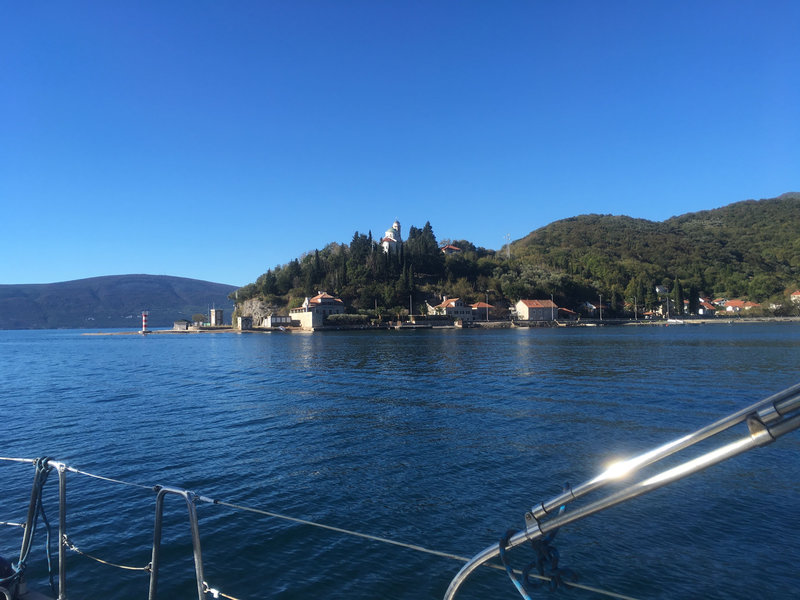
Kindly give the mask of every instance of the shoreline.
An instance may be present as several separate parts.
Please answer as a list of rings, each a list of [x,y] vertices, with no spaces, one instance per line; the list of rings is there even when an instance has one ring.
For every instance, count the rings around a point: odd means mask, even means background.
[[[134,335],[176,335],[230,333],[240,334],[305,333],[332,331],[379,331],[433,329],[494,329],[547,328],[604,327],[652,327],[749,324],[758,323],[800,323],[800,317],[739,317],[723,318],[715,317],[706,319],[690,318],[663,320],[599,319],[572,321],[544,321],[540,322],[500,321],[478,321],[463,325],[436,325],[390,324],[375,326],[344,326],[322,327],[311,330],[305,330],[298,327],[237,329],[231,326],[207,327],[186,330],[160,329],[144,331],[140,330],[118,331],[88,331],[80,335],[95,336]]]

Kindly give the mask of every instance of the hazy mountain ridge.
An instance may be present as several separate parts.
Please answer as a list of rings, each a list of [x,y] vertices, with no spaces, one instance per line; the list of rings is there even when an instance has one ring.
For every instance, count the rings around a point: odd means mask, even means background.
[[[206,314],[209,306],[213,305],[226,311],[225,317],[229,320],[233,306],[228,296],[236,286],[185,278],[157,275],[134,274],[105,276],[56,283],[0,285],[0,329],[100,328],[140,326],[141,310],[149,310],[148,325],[155,327],[170,326],[176,319],[189,318],[196,313]]]

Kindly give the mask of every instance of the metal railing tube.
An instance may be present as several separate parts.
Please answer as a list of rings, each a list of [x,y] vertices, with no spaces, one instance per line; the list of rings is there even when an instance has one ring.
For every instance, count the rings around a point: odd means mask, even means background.
[[[178,495],[183,497],[186,503],[189,516],[192,539],[198,599],[203,600],[205,596],[203,583],[204,579],[201,549],[195,502],[196,494],[185,490],[163,486],[157,486],[156,509],[153,546],[152,550],[150,582],[148,600],[156,600],[157,592],[158,575],[163,518],[163,508],[165,495],[169,493]]]
[[[772,408],[781,416],[800,406],[800,383],[786,389],[723,418],[688,435],[622,462],[633,466],[629,469],[630,473],[706,439],[746,420],[748,416],[758,413],[766,408]],[[602,487],[615,478],[603,472],[601,475],[532,508],[535,518],[539,519],[557,509],[561,506]]]
[[[19,559],[19,567],[24,569],[24,564],[27,559],[31,546],[36,527],[37,511],[37,504],[41,493],[42,479],[48,473],[42,468],[49,462],[45,459],[36,459],[34,462],[35,470],[29,506],[26,518]]]
[[[773,426],[769,427],[769,433],[776,439],[800,427],[800,415],[795,415],[795,416],[788,418],[781,422]]]
[[[569,513],[563,513],[535,526],[528,527],[515,534],[509,539],[508,548],[513,548],[529,540],[533,541],[552,530],[577,521],[626,501],[655,490],[674,481],[704,469],[764,443],[764,440],[753,436],[748,436],[719,449],[708,453],[698,458],[663,472]],[[445,600],[452,600],[465,579],[478,567],[499,555],[499,544],[494,544],[473,557],[457,574],[452,581],[444,597]]]
[[[749,435],[675,466],[568,513],[553,513],[547,520],[539,520],[558,506],[557,502],[565,503],[618,478],[613,467],[597,477],[573,490],[569,490],[534,509],[534,519],[525,518],[528,525],[509,539],[507,548],[513,548],[528,540],[532,541],[551,531],[652,491],[757,447],[766,445],[785,434],[800,427],[800,414],[785,416],[800,407],[800,383],[771,397],[705,427],[690,435],[623,462],[618,471],[621,475],[626,475],[671,454],[694,444],[743,421],[747,421]],[[499,544],[494,544],[474,556],[453,578],[444,596],[444,600],[452,600],[460,587],[469,575],[478,567],[499,555]],[[761,421],[759,410],[773,408],[779,414],[766,424]]]
[[[66,600],[67,596],[66,587],[66,545],[65,541],[67,537],[66,526],[66,465],[50,461],[51,466],[57,467],[59,480],[59,548],[58,552],[59,570],[58,578],[59,584],[58,600]]]

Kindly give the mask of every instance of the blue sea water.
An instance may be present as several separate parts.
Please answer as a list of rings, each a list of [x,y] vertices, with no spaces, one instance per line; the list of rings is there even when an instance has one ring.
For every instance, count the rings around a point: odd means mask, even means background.
[[[246,334],[93,336],[81,331],[0,331],[0,398],[4,410],[0,457],[50,456],[84,471],[139,484],[177,486],[225,501],[469,557],[494,542],[508,529],[522,527],[525,510],[556,495],[564,482],[579,483],[599,473],[610,460],[635,454],[676,438],[800,381],[800,324],[715,325],[675,327],[408,331]],[[638,598],[797,598],[800,584],[800,431],[627,504],[564,528],[556,538],[562,564],[579,573],[581,582]],[[235,598],[440,599],[461,562],[218,505],[198,504],[206,578],[210,585]],[[150,559],[155,495],[152,491],[68,474],[69,537],[82,551],[115,563],[143,567]],[[167,501],[159,598],[196,598],[186,508],[174,496]],[[73,598],[146,598],[148,579],[142,572],[121,570],[68,554],[68,591]],[[0,461],[0,521],[24,521],[33,471],[31,465]],[[458,598],[511,599],[519,596],[502,572],[484,569],[466,584]],[[36,588],[47,589],[42,531],[35,542],[29,578]],[[20,529],[0,526],[0,554],[12,559],[19,552]],[[45,500],[51,520],[57,520],[56,477],[51,475]],[[557,590],[556,597],[597,598],[586,592]],[[512,552],[514,561],[533,560],[529,548]]]

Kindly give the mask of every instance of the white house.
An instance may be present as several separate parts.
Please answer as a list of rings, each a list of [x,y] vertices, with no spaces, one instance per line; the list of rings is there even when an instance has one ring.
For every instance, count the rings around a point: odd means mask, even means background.
[[[748,311],[754,308],[760,307],[760,304],[749,301],[736,299],[732,300],[728,300],[725,304],[725,311],[731,313],[738,313],[742,311]]]
[[[441,304],[434,306],[428,305],[428,314],[433,315],[443,315],[464,321],[471,322],[473,319],[473,312],[472,307],[468,305],[462,300],[458,298],[447,298],[445,295]]]
[[[273,328],[289,326],[291,325],[291,317],[289,316],[271,314],[263,318],[262,327],[269,328]]]
[[[541,321],[556,320],[558,316],[558,307],[552,300],[530,300],[522,299],[516,303],[515,307],[518,319],[532,321]]]
[[[341,314],[345,312],[345,308],[342,301],[326,293],[320,291],[317,296],[310,299],[306,297],[302,306],[290,310],[290,317],[293,322],[297,321],[300,327],[307,330],[312,330],[322,326],[326,317],[333,314]]]

